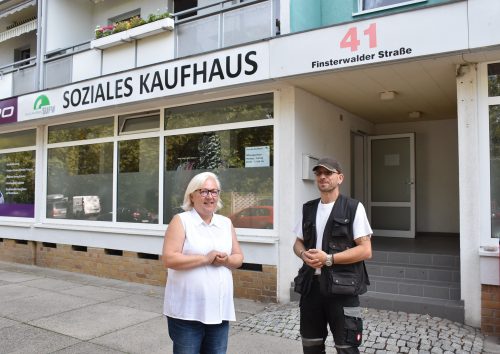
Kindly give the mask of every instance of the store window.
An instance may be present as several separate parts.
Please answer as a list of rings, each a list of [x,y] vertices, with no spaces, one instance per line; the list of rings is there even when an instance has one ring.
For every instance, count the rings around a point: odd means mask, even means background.
[[[500,104],[489,105],[489,120],[490,174],[490,189],[491,211],[491,233],[493,238],[500,238]],[[495,97],[500,96],[500,64],[498,63],[488,65],[488,97]]]
[[[153,138],[137,139],[125,141],[120,141],[118,146],[119,162],[116,221],[121,222],[150,223],[158,224],[158,197],[159,169],[158,165],[159,153],[159,138],[155,137]]]
[[[54,126],[49,127],[48,138],[48,143],[58,143],[82,140],[110,137],[113,137],[113,118],[111,117],[99,119],[79,122]]]
[[[205,103],[187,106],[169,108],[165,110],[165,129],[168,130],[212,125],[260,120],[273,118],[273,107],[272,96],[268,94],[259,95]]]
[[[23,217],[34,218],[35,183],[35,172],[36,154],[35,150],[36,140],[36,129],[10,133],[0,134],[0,216],[9,217]]]
[[[107,118],[48,127],[47,176],[47,208],[46,217],[57,219],[107,220],[107,216],[112,211],[113,169],[113,144],[112,140],[114,121],[112,117]]]
[[[488,96],[491,97],[500,96],[500,63],[496,63],[494,64],[489,64],[488,67]]]
[[[419,2],[423,2],[427,0],[360,0],[361,4],[360,8],[364,11],[382,8],[395,7],[395,6],[411,4]]]
[[[218,212],[231,218],[235,227],[248,228],[273,228],[273,179],[274,129],[272,124],[273,110],[273,94],[267,94],[231,100],[213,102],[204,104],[165,109],[165,129],[173,129],[165,138],[164,212],[164,223],[168,223],[174,214],[180,212],[186,186],[193,176],[204,171],[212,171],[219,176],[222,186],[221,200],[225,206]],[[194,127],[207,126],[206,130],[189,133],[175,134],[175,129],[183,128],[187,125]],[[238,217],[248,207],[267,209],[250,215],[250,221],[246,212],[246,221]],[[238,122],[248,122],[248,127],[233,127]],[[219,130],[222,123],[226,123],[223,130]],[[257,222],[257,219],[265,219],[265,222]]]

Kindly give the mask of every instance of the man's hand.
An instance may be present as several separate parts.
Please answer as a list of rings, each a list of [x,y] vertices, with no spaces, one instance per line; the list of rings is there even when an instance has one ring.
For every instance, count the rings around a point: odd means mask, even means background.
[[[317,249],[310,249],[302,253],[302,258],[305,263],[309,266],[313,268],[319,269],[320,268],[325,264],[327,255],[324,251]]]

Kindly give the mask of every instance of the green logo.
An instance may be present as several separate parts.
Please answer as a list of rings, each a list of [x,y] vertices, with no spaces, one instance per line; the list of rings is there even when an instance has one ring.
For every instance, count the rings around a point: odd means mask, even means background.
[[[50,106],[50,102],[47,96],[45,95],[42,95],[38,96],[34,103],[34,110],[38,110],[45,106]]]

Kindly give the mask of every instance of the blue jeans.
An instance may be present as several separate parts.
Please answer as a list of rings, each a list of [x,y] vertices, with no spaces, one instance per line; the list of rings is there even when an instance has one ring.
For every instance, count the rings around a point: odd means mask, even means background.
[[[173,342],[173,354],[225,354],[227,350],[229,325],[229,321],[224,321],[220,324],[206,324],[196,321],[183,320],[170,317],[167,317],[169,335]]]

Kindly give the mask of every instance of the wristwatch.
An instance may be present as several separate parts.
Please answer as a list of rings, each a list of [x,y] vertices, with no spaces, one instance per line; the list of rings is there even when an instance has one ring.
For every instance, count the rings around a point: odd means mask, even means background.
[[[333,265],[333,255],[331,254],[327,254],[326,258],[325,265],[329,267]]]

